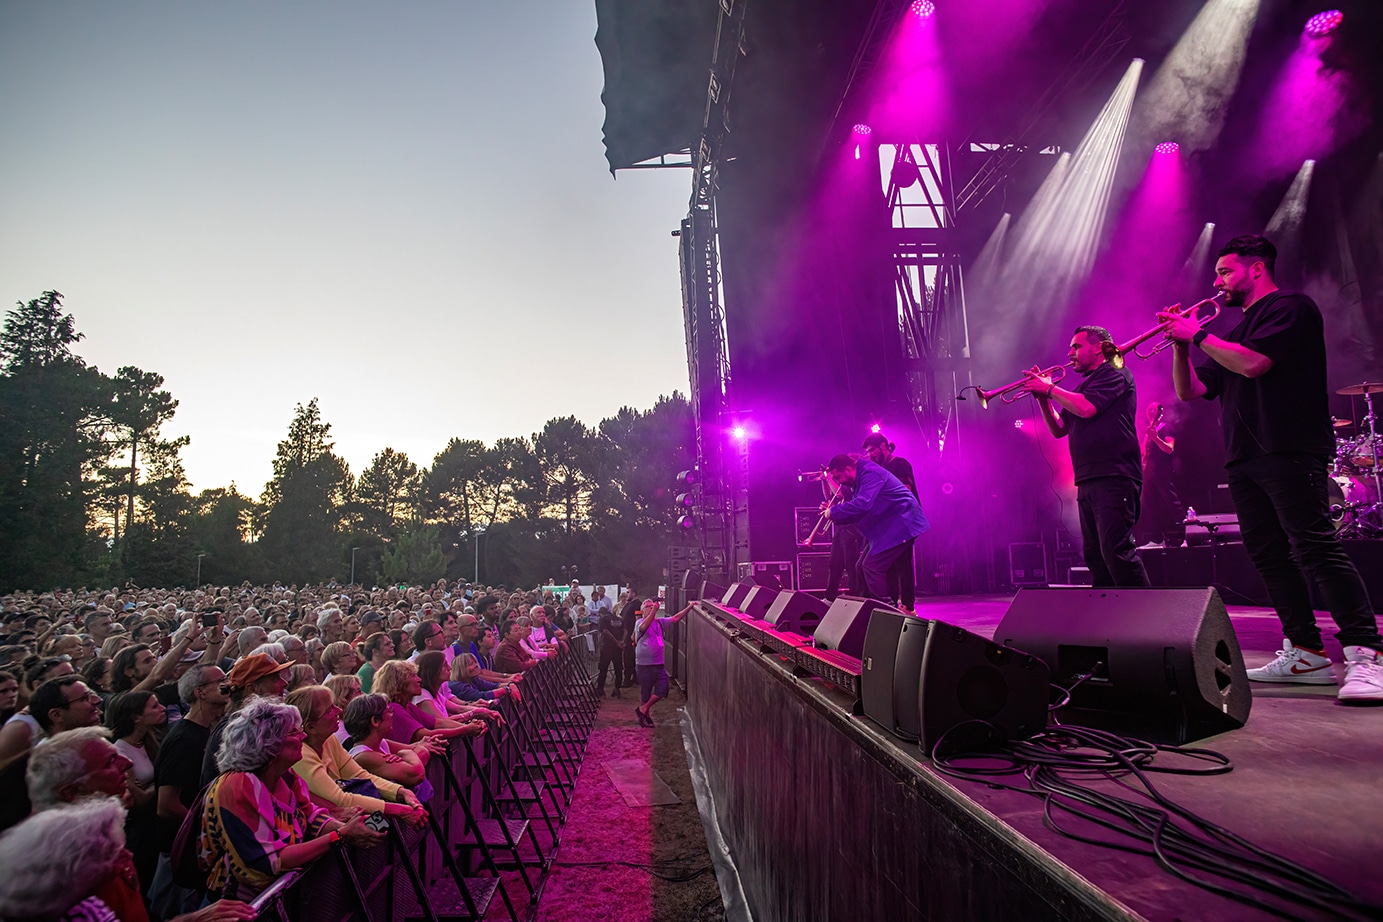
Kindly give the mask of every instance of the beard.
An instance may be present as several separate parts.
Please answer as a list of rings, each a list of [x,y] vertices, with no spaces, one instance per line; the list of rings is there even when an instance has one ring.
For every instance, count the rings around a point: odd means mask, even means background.
[[[1248,292],[1237,288],[1225,289],[1225,306],[1240,308],[1246,306]]]

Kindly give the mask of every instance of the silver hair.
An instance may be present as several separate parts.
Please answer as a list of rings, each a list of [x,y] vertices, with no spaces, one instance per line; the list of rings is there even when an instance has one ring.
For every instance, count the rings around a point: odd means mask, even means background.
[[[205,676],[211,669],[218,668],[214,663],[198,663],[189,668],[178,681],[178,692],[180,701],[191,704],[194,700],[195,689],[206,682]]]
[[[268,632],[260,626],[249,626],[242,630],[238,639],[239,656],[243,657],[256,647],[265,642]]]
[[[111,731],[103,726],[80,728],[55,734],[31,752],[26,772],[26,783],[30,800],[35,813],[61,804],[57,789],[61,786],[82,780],[91,773],[83,750],[91,740],[109,740]]]
[[[282,664],[289,662],[289,658],[285,649],[281,643],[267,642],[260,645],[253,650],[250,655],[258,654],[262,653],[267,655],[277,663]]]
[[[230,771],[255,772],[265,767],[277,756],[287,736],[301,726],[301,716],[297,708],[283,703],[278,699],[255,697],[229,718],[225,727],[216,758],[219,770],[224,773]]]
[[[542,614],[546,614],[546,608],[542,605],[535,605],[531,607],[529,614],[530,616],[542,613]]]
[[[182,622],[174,631],[171,636],[172,645],[180,642],[189,634],[193,627],[193,620],[189,620]]]
[[[332,614],[341,615],[340,609],[335,606],[326,606],[318,613],[317,622],[317,627],[321,630],[330,619]]]
[[[0,918],[46,918],[59,916],[72,905],[76,895],[86,895],[120,864],[125,843],[125,809],[117,798],[98,796],[33,815],[0,836],[0,866],[8,872],[0,877]]]
[[[286,630],[280,628],[269,632],[268,637],[268,641],[272,643],[281,643],[288,637],[292,635]]]

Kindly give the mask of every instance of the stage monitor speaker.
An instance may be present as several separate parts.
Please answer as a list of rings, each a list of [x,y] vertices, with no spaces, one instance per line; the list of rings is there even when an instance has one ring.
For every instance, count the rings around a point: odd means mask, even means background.
[[[1220,595],[1213,589],[1103,589],[1023,589],[1018,592],[995,634],[996,641],[1028,651],[1049,663],[1054,684],[1069,689],[1081,675],[1091,676],[1072,688],[1070,704],[1056,713],[1063,722],[1081,724],[1160,742],[1182,743],[1243,726],[1251,709],[1251,693],[1239,645]]]
[[[753,583],[745,581],[739,581],[731,585],[722,595],[721,602],[723,606],[739,610],[750,592],[755,588]]]
[[[758,620],[764,620],[767,613],[780,594],[780,589],[763,585],[753,587],[745,597],[743,602],[739,607],[742,613],[751,618]]]
[[[720,601],[728,591],[726,587],[707,579],[703,582],[701,590],[701,599],[706,600]]]
[[[865,638],[872,613],[879,609],[898,615],[904,614],[875,600],[842,595],[833,602],[814,633],[814,647],[833,650],[858,658],[863,658]]]
[[[1039,658],[1002,646],[957,626],[878,609],[870,617],[862,666],[862,702],[865,714],[900,738],[918,742],[928,755],[945,736],[945,751],[962,751],[1031,736],[1047,726],[1050,669]]]
[[[803,592],[785,591],[778,594],[763,619],[774,625],[777,630],[807,635],[814,633],[829,609],[829,603]]]
[[[921,747],[929,756],[945,739],[941,752],[972,751],[991,744],[1027,738],[1045,729],[1048,723],[1051,674],[1047,664],[1038,657],[988,639],[967,630],[934,620],[927,634],[918,693]]]

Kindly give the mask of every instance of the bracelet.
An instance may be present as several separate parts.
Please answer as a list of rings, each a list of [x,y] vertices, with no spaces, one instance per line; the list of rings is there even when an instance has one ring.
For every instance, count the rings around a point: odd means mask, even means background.
[[[331,843],[335,843],[341,840],[341,835],[339,830],[333,830],[329,833],[328,838]]]
[[[1049,387],[1048,391],[1047,391],[1045,396],[1050,397],[1055,389],[1055,383],[1053,382]]]
[[[1209,334],[1207,330],[1203,329],[1194,334],[1190,341],[1195,346],[1200,347],[1205,339]]]

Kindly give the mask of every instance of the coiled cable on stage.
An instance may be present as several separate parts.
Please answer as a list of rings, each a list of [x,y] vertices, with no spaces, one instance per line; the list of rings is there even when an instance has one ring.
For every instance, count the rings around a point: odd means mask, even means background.
[[[1215,775],[1232,771],[1231,759],[1211,749],[1156,744],[1091,728],[1057,725],[1029,738],[980,750],[958,751],[949,737],[972,740],[976,726],[989,726],[987,721],[972,720],[949,729],[931,749],[932,766],[943,775],[1042,798],[1044,826],[1061,836],[1084,843],[1152,857],[1164,870],[1193,885],[1284,918],[1299,918],[1302,906],[1336,918],[1383,919],[1383,906],[1368,903],[1316,873],[1256,845],[1167,798],[1153,785],[1150,774]],[[1101,837],[1092,831],[1069,828],[1069,820],[1086,823],[1113,834]],[[1092,786],[1111,782],[1129,793],[1127,797]],[[1157,759],[1168,757],[1202,764],[1158,764]]]

